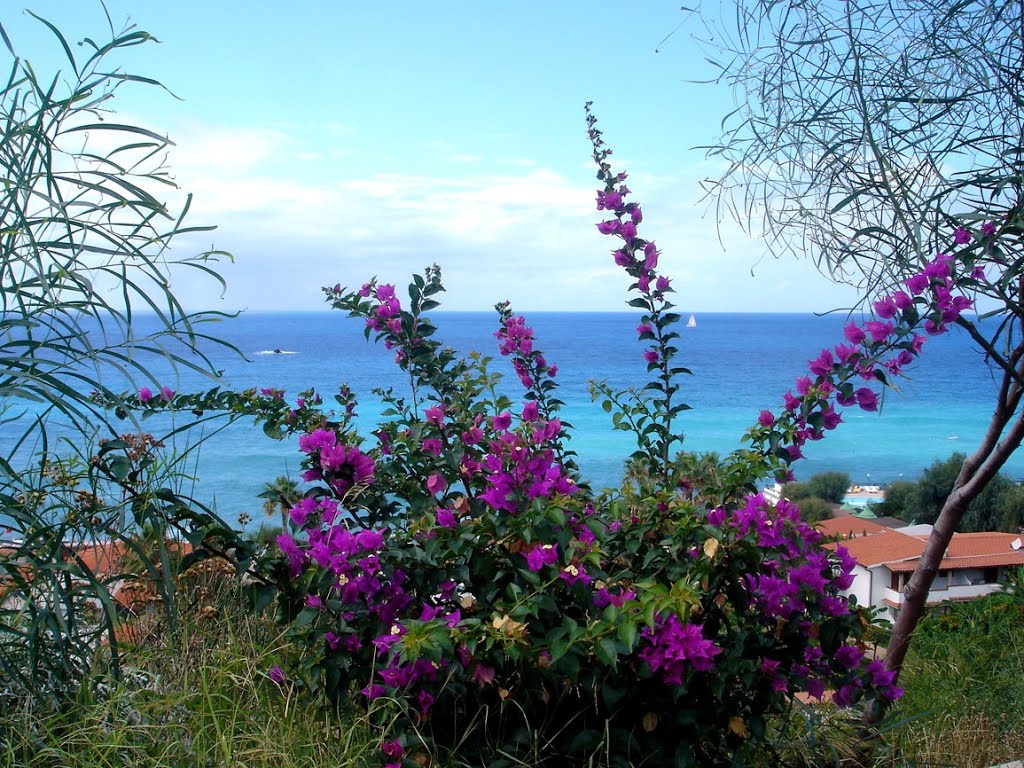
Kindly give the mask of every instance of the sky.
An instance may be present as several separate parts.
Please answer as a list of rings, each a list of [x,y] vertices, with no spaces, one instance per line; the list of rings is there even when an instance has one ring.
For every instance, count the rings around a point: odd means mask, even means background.
[[[123,71],[156,79],[168,90],[140,85],[121,89],[111,104],[119,117],[168,136],[176,143],[167,160],[180,191],[164,193],[171,205],[192,193],[191,224],[217,224],[217,231],[180,240],[174,250],[182,254],[214,247],[232,252],[235,261],[220,265],[228,290],[195,276],[177,275],[172,289],[192,310],[325,310],[321,285],[358,286],[371,276],[405,286],[411,274],[437,262],[444,272],[446,310],[486,310],[505,298],[519,311],[614,311],[624,309],[629,278],[611,261],[612,240],[596,232],[595,177],[582,106],[591,99],[617,172],[623,169],[646,218],[640,233],[662,249],[661,270],[672,279],[682,311],[822,312],[854,304],[856,294],[819,276],[810,261],[767,257],[763,245],[702,201],[701,179],[720,176],[723,167],[698,148],[718,139],[721,120],[736,104],[727,86],[697,83],[713,73],[693,39],[699,20],[672,1],[652,0],[627,6],[609,2],[407,2],[176,0],[172,3],[106,0],[116,32],[132,24],[160,40],[122,52],[111,62]],[[99,0],[7,0],[0,18],[17,51],[43,76],[68,67],[62,50],[44,26],[18,8],[27,8],[57,24],[73,47],[84,38],[109,38],[108,21]],[[714,0],[707,1],[704,13],[720,12]]]

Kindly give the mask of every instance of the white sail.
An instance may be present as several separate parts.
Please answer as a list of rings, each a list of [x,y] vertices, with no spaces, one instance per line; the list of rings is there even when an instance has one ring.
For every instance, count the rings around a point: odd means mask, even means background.
[[[696,327],[697,324],[695,316],[691,314],[688,321],[687,322],[687,327]]]

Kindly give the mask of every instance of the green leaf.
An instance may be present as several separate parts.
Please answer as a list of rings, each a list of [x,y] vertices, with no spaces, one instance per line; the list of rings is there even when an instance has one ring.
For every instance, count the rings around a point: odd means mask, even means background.
[[[637,631],[637,627],[635,623],[627,620],[619,624],[617,632],[619,638],[625,647],[627,653],[632,653],[636,641]]]

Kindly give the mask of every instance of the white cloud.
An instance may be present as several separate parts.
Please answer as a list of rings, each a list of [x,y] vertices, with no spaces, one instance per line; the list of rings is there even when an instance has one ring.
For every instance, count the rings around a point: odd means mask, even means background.
[[[628,278],[610,263],[614,243],[597,233],[592,172],[571,178],[558,171],[529,163],[475,162],[443,177],[395,173],[346,175],[344,162],[296,162],[311,151],[284,131],[219,132],[208,128],[180,141],[172,162],[182,186],[195,194],[194,220],[219,223],[219,231],[188,241],[206,248],[211,242],[235,254],[239,263],[223,270],[229,282],[228,302],[259,309],[305,309],[321,307],[319,286],[339,282],[355,285],[371,275],[401,283],[428,263],[440,263],[445,270],[449,309],[485,309],[504,297],[523,309],[622,309]],[[656,240],[663,252],[662,271],[673,277],[680,306],[701,310],[827,309],[828,289],[809,297],[794,289],[788,300],[779,301],[780,282],[801,273],[794,285],[806,285],[807,264],[768,262],[757,268],[764,276],[749,276],[761,248],[730,226],[725,229],[726,252],[721,249],[715,223],[696,202],[700,195],[694,174],[632,174],[629,183],[645,210],[642,233]],[[188,284],[190,304],[209,298],[206,293]]]

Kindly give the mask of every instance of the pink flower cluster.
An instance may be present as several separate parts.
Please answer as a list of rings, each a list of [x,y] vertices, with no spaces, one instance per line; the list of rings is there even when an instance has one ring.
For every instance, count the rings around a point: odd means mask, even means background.
[[[357,446],[348,446],[340,442],[335,431],[327,429],[317,429],[310,433],[300,436],[299,443],[300,450],[308,456],[303,465],[307,467],[302,474],[302,479],[308,482],[323,480],[327,482],[337,494],[342,495],[355,485],[373,482],[375,466],[373,459],[359,450]]]
[[[929,336],[944,333],[974,302],[956,291],[955,258],[947,254],[940,254],[921,271],[904,281],[905,290],[897,290],[872,303],[876,318],[862,323],[851,321],[844,328],[844,342],[824,350],[808,364],[810,375],[797,377],[795,391],[785,393],[783,409],[778,419],[769,409],[761,411],[753,436],[762,451],[780,457],[786,465],[802,457],[802,448],[808,440],[818,440],[843,421],[834,406],[856,406],[868,412],[878,409],[878,393],[866,384],[887,381],[889,376],[896,376],[919,355],[928,337],[914,331],[923,319],[923,328]],[[971,272],[971,280],[983,279],[983,273],[977,268]],[[866,383],[858,387],[854,382],[858,377]]]
[[[645,318],[637,328],[639,340],[659,342],[644,351],[643,356],[648,365],[661,365],[667,352],[662,342],[662,325],[669,321],[661,315],[666,306],[665,294],[672,290],[670,278],[657,273],[660,252],[654,242],[638,237],[638,227],[643,221],[642,208],[636,203],[625,201],[631,191],[625,183],[627,173],[613,174],[607,160],[613,151],[606,148],[601,133],[596,127],[596,119],[590,112],[588,104],[587,114],[588,132],[593,148],[593,157],[599,168],[598,178],[605,182],[605,188],[597,191],[597,210],[609,212],[615,216],[595,225],[601,234],[614,236],[622,240],[622,244],[612,252],[614,262],[636,280],[632,287],[640,293],[641,297],[630,302],[631,306],[642,308],[653,314]]]
[[[708,513],[707,523],[721,530],[722,540],[733,544],[744,541],[764,554],[764,569],[743,577],[750,614],[759,618],[766,636],[777,633],[780,627],[792,627],[802,638],[810,638],[801,657],[793,660],[780,641],[778,659],[769,651],[761,662],[761,672],[769,677],[770,686],[776,692],[806,691],[820,700],[827,688],[835,688],[834,700],[841,706],[848,706],[854,702],[867,682],[882,688],[881,695],[895,699],[903,692],[892,686],[892,678],[885,685],[878,685],[876,672],[864,664],[864,652],[856,646],[841,646],[835,653],[825,654],[817,641],[815,616],[841,617],[850,614],[849,604],[840,594],[851,586],[856,562],[841,545],[831,554],[818,547],[822,534],[801,519],[796,505],[783,499],[776,504],[768,503],[760,493],[746,497],[744,506],[731,511],[719,507]]]
[[[557,365],[549,365],[543,355],[534,349],[534,333],[523,316],[512,314],[508,308],[508,302],[504,302],[496,306],[502,319],[499,329],[494,335],[499,342],[499,351],[504,356],[511,356],[513,367],[523,386],[528,389],[532,389],[545,378],[554,379],[558,372]]]
[[[147,404],[155,399],[154,393],[148,387],[142,386],[139,391],[138,396],[139,401],[143,404]],[[160,392],[160,401],[164,403],[168,403],[174,398],[175,392],[166,386],[162,386]]]
[[[397,298],[394,285],[371,282],[363,285],[355,294],[363,298],[372,297],[378,302],[365,321],[367,328],[383,335],[383,342],[386,349],[395,349],[395,362],[402,365],[408,360],[410,350],[418,346],[422,340],[416,334],[416,319],[412,318],[412,328],[411,335],[403,326],[403,313],[400,301]],[[340,286],[334,290],[340,293]]]
[[[535,403],[527,403],[523,410],[523,431],[511,430],[512,416],[506,412],[494,417],[492,424],[494,436],[488,445],[488,452],[481,458],[480,467],[485,476],[485,489],[478,497],[492,508],[515,513],[522,498],[531,501],[538,498],[549,498],[557,494],[568,495],[575,492],[576,487],[551,446],[561,432],[561,423],[558,419],[544,420],[539,418]]]
[[[692,669],[699,672],[712,669],[714,657],[722,653],[722,649],[703,636],[701,626],[693,623],[684,624],[675,613],[657,615],[654,627],[644,627],[640,632],[645,644],[637,655],[668,685],[682,686],[687,672]]]

